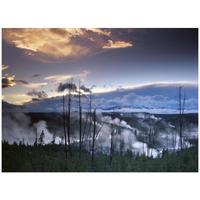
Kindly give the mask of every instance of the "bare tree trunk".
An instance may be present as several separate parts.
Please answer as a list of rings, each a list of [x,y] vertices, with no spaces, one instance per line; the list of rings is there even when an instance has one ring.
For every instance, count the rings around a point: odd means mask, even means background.
[[[80,131],[79,138],[80,142],[79,140],[79,158],[81,161],[82,157],[82,109],[80,106],[79,115],[80,119],[79,124],[80,122],[79,126],[80,130],[78,131]]]
[[[168,150],[168,130],[167,132],[167,152]]]
[[[89,112],[87,112],[86,119],[86,120],[82,134],[82,149],[85,149],[86,143],[87,143],[88,135],[86,135],[86,131],[88,122]]]
[[[34,146],[37,146],[38,145],[38,141],[37,130],[36,132],[36,137],[35,141]]]
[[[96,110],[94,110],[94,126],[93,135],[92,148],[92,164],[94,161],[94,151],[95,143],[96,129]]]
[[[90,141],[91,136],[91,132],[92,118],[92,110],[91,112],[92,106],[92,97],[90,92],[90,99],[89,114],[89,124],[88,139],[88,149],[90,154],[91,148],[91,139]]]
[[[144,148],[145,138],[144,132],[145,133],[143,130],[143,154],[145,154]]]
[[[80,84],[80,80],[79,83],[79,158],[81,162],[81,157],[82,155],[81,156],[82,152],[82,114],[81,101],[81,97]]]
[[[183,143],[182,145],[183,141],[183,118],[185,106],[186,94],[186,92],[184,92],[183,104],[182,109],[182,113],[181,117],[182,115],[181,121],[182,119],[182,144],[181,142],[182,146],[181,151],[183,147]]]
[[[185,107],[186,93],[184,93],[183,104],[182,101],[182,95],[181,93],[182,87],[179,87],[179,126],[180,142],[180,147],[181,151],[183,147],[182,141],[183,143],[183,137],[182,133],[183,129],[183,116]]]
[[[181,93],[181,87],[179,87],[179,128],[180,142],[180,147],[182,151],[182,108]]]
[[[110,158],[109,162],[110,168],[111,168],[113,156],[114,156],[113,153],[114,155],[114,150],[113,139],[114,135],[113,124],[112,126],[111,134],[111,138],[110,151]]]
[[[68,99],[68,109],[67,122],[67,126],[68,140],[69,152],[70,156],[72,156],[71,145],[70,139],[71,129],[71,94],[72,84],[73,83],[69,82],[69,86]]]
[[[65,151],[66,157],[67,159],[67,141],[66,134],[66,130],[65,119],[66,121],[65,117],[66,117],[65,111],[65,107],[64,94],[63,97],[63,119],[64,133],[65,147]]]

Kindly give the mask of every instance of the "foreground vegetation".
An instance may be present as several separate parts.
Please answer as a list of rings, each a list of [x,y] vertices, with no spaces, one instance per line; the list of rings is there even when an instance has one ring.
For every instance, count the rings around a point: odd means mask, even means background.
[[[15,142],[13,145],[9,145],[7,142],[3,142],[2,147],[2,171],[5,172],[198,172],[198,147],[192,147],[188,149],[184,149],[180,152],[169,153],[168,151],[164,151],[161,156],[153,159],[152,157],[147,157],[144,155],[135,155],[129,149],[121,155],[117,153],[113,156],[112,163],[108,162],[110,161],[109,155],[104,154],[100,152],[95,154],[94,158],[94,162],[92,162],[91,156],[88,152],[84,151],[82,159],[80,161],[78,147],[72,145],[72,149],[73,155],[66,158],[64,146],[60,145],[51,144],[43,146],[42,145],[36,146],[32,146],[20,144],[18,146]]]

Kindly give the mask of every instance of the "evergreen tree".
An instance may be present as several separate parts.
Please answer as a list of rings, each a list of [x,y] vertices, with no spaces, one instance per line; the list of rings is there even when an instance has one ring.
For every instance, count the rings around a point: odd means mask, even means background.
[[[39,138],[39,145],[44,145],[44,140],[45,136],[44,131],[43,129],[42,131]]]

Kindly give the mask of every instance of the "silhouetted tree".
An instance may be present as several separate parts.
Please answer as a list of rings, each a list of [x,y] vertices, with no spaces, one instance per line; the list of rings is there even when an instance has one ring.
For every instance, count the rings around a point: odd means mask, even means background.
[[[94,126],[93,133],[92,146],[92,163],[94,160],[94,150],[95,144],[96,130],[96,110],[94,110],[93,119],[94,124],[92,125]]]
[[[110,158],[109,162],[110,168],[111,168],[113,156],[114,156],[114,146],[113,141],[114,143],[113,139],[114,141],[114,128],[112,123],[111,133],[111,137],[110,150]]]
[[[91,137],[91,133],[92,119],[92,93],[90,90],[90,94],[89,98],[90,96],[89,105],[89,123],[88,138],[88,148],[90,154],[91,148],[91,139],[90,141]]]
[[[182,87],[179,87],[179,128],[180,144],[180,149],[182,150],[183,145],[182,144],[183,141],[182,136],[183,120],[184,111],[185,105],[186,94],[184,92],[184,96],[182,100]]]
[[[123,136],[121,136],[120,139],[119,152],[120,156],[123,155],[123,154],[125,150],[125,144]]]
[[[43,129],[42,131],[39,138],[39,145],[44,145],[44,141],[45,135]]]
[[[63,94],[63,121],[64,135],[65,150],[66,159],[67,157],[67,143],[66,130],[66,126],[65,122],[66,118],[65,105],[65,99]]]
[[[82,114],[81,99],[81,93],[80,88],[81,90],[80,84],[80,80],[79,83],[79,89],[78,93],[79,99],[78,103],[79,105],[79,158],[81,162],[82,156]]]
[[[72,81],[73,80],[69,81],[68,88],[68,102],[67,117],[67,128],[68,140],[69,152],[70,156],[72,156],[71,145],[71,140],[70,142],[71,136],[71,93],[74,89]]]
[[[37,135],[37,130],[36,132],[36,136],[34,144],[34,146],[37,146],[38,142],[37,144],[38,140]]]
[[[52,138],[51,144],[53,144],[54,146],[55,142],[55,133],[53,133]]]

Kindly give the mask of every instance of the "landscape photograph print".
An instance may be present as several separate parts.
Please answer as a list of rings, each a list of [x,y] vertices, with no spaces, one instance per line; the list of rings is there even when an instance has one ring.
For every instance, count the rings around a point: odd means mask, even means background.
[[[2,149],[2,172],[139,172],[198,172],[198,28],[193,28],[2,28]]]

